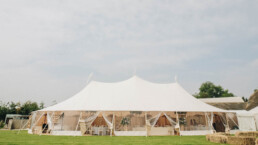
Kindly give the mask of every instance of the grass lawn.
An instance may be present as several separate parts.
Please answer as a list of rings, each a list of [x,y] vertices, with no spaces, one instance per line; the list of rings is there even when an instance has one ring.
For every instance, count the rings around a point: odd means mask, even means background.
[[[44,145],[51,144],[58,145],[67,144],[85,145],[83,144],[90,145],[94,144],[99,145],[169,145],[173,144],[178,145],[176,144],[189,145],[219,145],[217,144],[206,141],[205,136],[162,136],[140,137],[124,137],[96,136],[58,136],[40,135],[42,136],[28,134],[27,131],[21,131],[20,134],[16,134],[19,132],[16,130],[11,131],[7,130],[0,130],[0,145],[4,145],[8,144],[13,145],[19,144],[28,145]]]

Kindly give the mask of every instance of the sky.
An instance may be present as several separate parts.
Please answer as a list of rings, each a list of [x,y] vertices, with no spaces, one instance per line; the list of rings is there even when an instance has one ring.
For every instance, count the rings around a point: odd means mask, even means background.
[[[135,74],[146,80],[159,83],[166,83],[175,82],[174,77],[177,76],[179,84],[192,94],[196,93],[203,82],[210,81],[227,89],[237,96],[249,97],[258,86],[258,1],[254,0],[175,0],[94,0],[90,1],[84,0],[0,0],[0,102],[17,101],[24,102],[28,100],[40,102],[44,102],[47,106],[64,100],[72,96],[85,87],[89,75],[93,73],[91,80],[107,82],[113,82],[125,80]]]

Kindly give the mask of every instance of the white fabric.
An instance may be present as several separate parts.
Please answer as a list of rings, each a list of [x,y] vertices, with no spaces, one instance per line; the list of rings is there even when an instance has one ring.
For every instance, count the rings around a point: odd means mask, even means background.
[[[153,127],[153,129],[152,127],[148,133],[148,135],[153,136],[163,136],[174,135],[174,131],[172,127]]]
[[[180,131],[180,135],[185,136],[199,135],[203,135],[212,134],[213,132],[213,130],[196,130],[194,131]]]
[[[106,135],[106,132],[109,130],[107,129],[109,128],[105,127],[101,126],[103,127],[92,127],[93,134],[96,135]]]
[[[52,118],[54,111],[50,117],[50,115],[48,111],[47,113],[47,120],[48,128],[52,128]]]
[[[258,132],[258,115],[257,113],[254,117],[256,125],[256,129]]]
[[[228,128],[226,117],[223,115],[225,114],[219,113],[218,114],[225,128]]]
[[[253,113],[252,113],[249,111],[242,110],[238,110],[237,112],[236,110],[238,120],[239,128],[239,130],[244,131],[255,131],[256,129],[256,127]]]
[[[146,136],[147,132],[145,131],[114,131],[115,136]]]
[[[100,112],[98,112],[93,115],[89,117],[84,120],[80,120],[81,123],[81,121],[85,122],[86,126],[86,130],[87,130],[98,116]]]
[[[258,114],[258,106],[256,107],[251,110],[249,111],[254,114]]]
[[[253,116],[238,116],[239,128],[241,131],[256,131],[256,128],[254,118]]]
[[[235,114],[233,113],[226,113],[226,114],[229,120],[230,119],[234,124],[235,125],[239,128],[239,126],[234,120],[234,118]]]
[[[197,99],[199,100],[206,103],[244,103],[243,99],[240,97],[221,97],[217,98],[207,98]]]
[[[111,83],[106,83],[93,81],[88,84],[82,91],[70,98],[62,102],[50,107],[40,110],[43,111],[60,111],[71,110],[106,111],[146,111],[179,111],[206,112],[225,112],[225,110],[220,109],[207,104],[197,99],[184,90],[178,83],[159,84],[146,81],[136,76],[134,76],[127,80],[121,82]]]
[[[171,118],[165,113],[164,114],[172,126],[176,126],[178,123]]]
[[[206,120],[208,125],[210,129],[214,130],[213,125],[212,126],[213,122],[213,114],[211,111],[210,116],[209,118],[209,115],[206,111],[205,116],[207,120]]]
[[[113,129],[113,118],[112,121],[109,121],[105,114],[106,113],[102,113],[102,115],[109,128],[109,129]]]
[[[158,113],[157,115],[151,118],[146,120],[146,124],[149,126],[154,127],[156,124],[158,120],[161,115],[161,113]]]
[[[250,112],[254,115],[254,117],[256,125],[256,129],[258,132],[258,106],[249,111]]]

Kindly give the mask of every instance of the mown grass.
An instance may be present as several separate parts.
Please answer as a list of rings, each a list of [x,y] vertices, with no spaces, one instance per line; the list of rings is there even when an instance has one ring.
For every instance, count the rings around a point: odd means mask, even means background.
[[[206,141],[205,136],[161,136],[141,137],[118,137],[112,136],[114,137],[106,136],[60,136],[40,135],[42,136],[28,134],[27,131],[21,131],[18,135],[18,131],[16,130],[8,131],[10,130],[0,130],[0,145],[46,145],[50,144],[57,145],[61,145],[65,144],[66,145],[70,144],[75,145],[219,145],[217,144]]]

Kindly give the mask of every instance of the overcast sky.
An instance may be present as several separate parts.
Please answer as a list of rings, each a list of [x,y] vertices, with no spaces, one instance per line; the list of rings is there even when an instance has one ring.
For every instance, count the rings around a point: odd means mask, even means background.
[[[88,75],[93,72],[93,80],[109,82],[119,81],[130,78],[134,73],[147,80],[160,83],[174,82],[174,76],[178,75],[178,82],[191,94],[196,93],[202,82],[209,81],[228,89],[238,96],[249,97],[258,86],[258,1],[254,0],[201,0],[188,1],[156,0],[100,0],[85,1],[73,0],[67,1],[49,0],[23,0],[0,0],[0,101],[23,101],[30,100],[39,102],[44,101],[48,106],[55,100],[59,102],[70,97],[82,89],[86,84]]]

